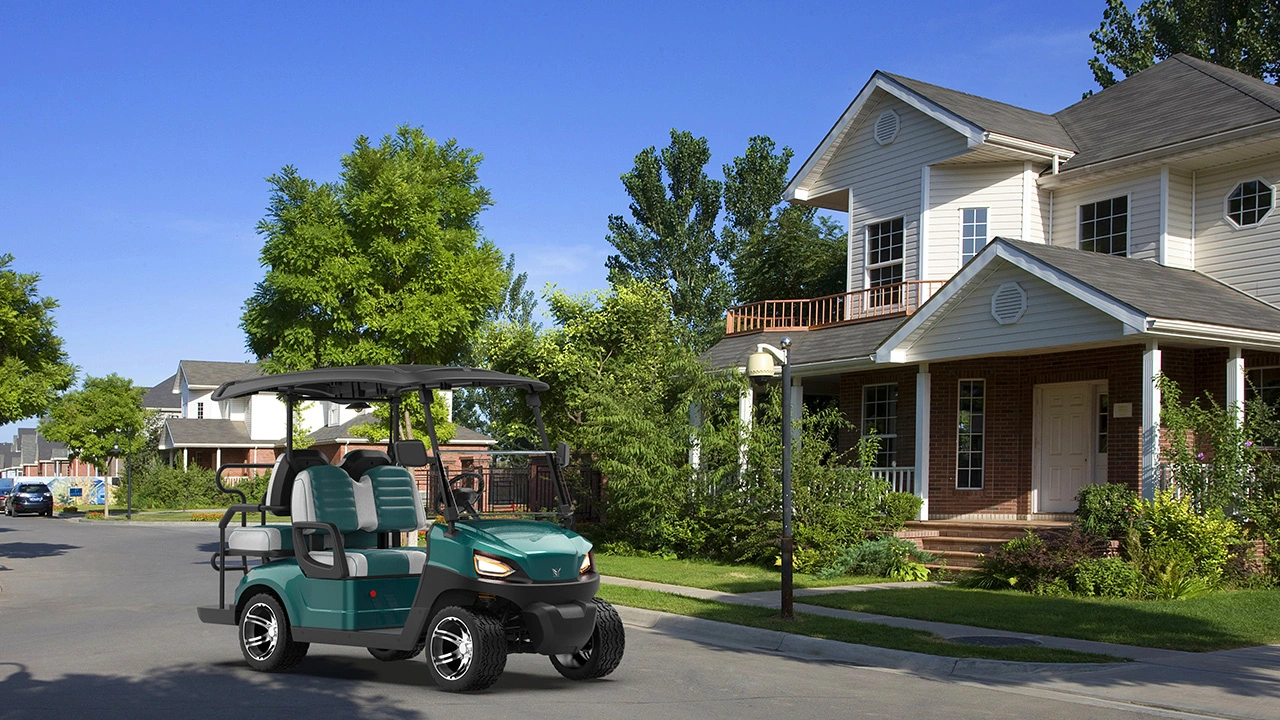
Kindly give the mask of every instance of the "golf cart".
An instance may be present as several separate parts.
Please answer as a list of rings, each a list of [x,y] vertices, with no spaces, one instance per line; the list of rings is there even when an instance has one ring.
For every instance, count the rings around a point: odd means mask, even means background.
[[[241,499],[226,510],[219,524],[220,546],[210,561],[220,577],[218,605],[197,608],[202,622],[238,626],[241,651],[251,668],[270,672],[287,670],[302,660],[312,642],[364,647],[379,661],[407,661],[426,649],[429,673],[445,691],[484,690],[498,679],[510,653],[543,653],[564,677],[581,680],[603,677],[619,666],[624,649],[624,628],[613,606],[595,597],[599,584],[590,543],[572,531],[574,507],[562,475],[568,447],[549,448],[538,395],[549,386],[536,380],[479,369],[412,365],[388,365],[311,370],[225,383],[212,394],[214,402],[274,392],[286,401],[286,449],[273,464],[231,463],[217,469],[218,488]],[[449,477],[429,410],[424,413],[431,453],[421,440],[399,438],[402,399],[413,394],[429,409],[434,390],[465,387],[506,387],[524,390],[541,440],[541,451],[511,451],[549,464],[557,505],[553,513],[497,517],[481,516],[483,481],[474,471]],[[352,449],[335,465],[320,451],[292,447],[294,405],[315,401],[364,405],[381,401],[390,404],[389,439],[384,449]],[[265,497],[252,504],[239,489],[222,485],[223,473],[232,468],[269,468],[271,473]],[[412,467],[434,470],[435,519],[429,522]],[[428,532],[427,547],[402,546],[402,533]],[[226,573],[243,573],[230,602],[226,598]],[[267,524],[267,513],[292,519],[290,524]]]

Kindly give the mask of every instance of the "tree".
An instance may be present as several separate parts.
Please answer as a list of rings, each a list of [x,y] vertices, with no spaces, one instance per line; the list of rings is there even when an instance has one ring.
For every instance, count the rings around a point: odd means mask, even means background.
[[[698,351],[709,346],[720,336],[723,314],[731,295],[726,264],[730,253],[716,229],[720,207],[721,183],[709,178],[705,170],[711,154],[706,139],[672,129],[670,145],[660,151],[651,146],[636,155],[633,169],[620,178],[630,198],[631,222],[619,215],[609,216],[607,241],[619,252],[606,260],[611,284],[617,285],[627,280],[642,280],[662,289],[681,332],[682,340]]]
[[[131,458],[144,451],[149,443],[154,416],[142,408],[142,399],[146,389],[134,386],[132,381],[115,374],[104,377],[87,377],[81,389],[63,394],[51,403],[48,415],[39,423],[39,432],[48,440],[65,443],[70,458],[78,458],[92,465],[105,475],[112,457],[116,457],[114,449],[118,444],[120,456]],[[108,485],[105,505],[110,506],[110,490]]]
[[[268,179],[273,191],[267,215],[257,229],[266,238],[261,258],[268,272],[247,301],[241,323],[249,348],[271,373],[326,367],[392,363],[451,364],[464,357],[486,318],[501,304],[510,279],[502,254],[481,235],[477,217],[492,199],[478,181],[480,155],[452,140],[440,145],[418,128],[402,126],[376,146],[363,136],[357,139],[352,153],[343,156],[340,181],[322,184],[302,177],[292,165]]]
[[[1104,89],[1116,83],[1115,69],[1128,77],[1171,55],[1183,53],[1272,82],[1280,81],[1280,5],[1272,1],[1246,0],[1144,0],[1135,12],[1130,12],[1123,0],[1108,0],[1100,27],[1090,35],[1097,55],[1088,62],[1095,79]]]
[[[781,195],[786,186],[792,150],[786,147],[775,154],[775,143],[765,135],[750,138],[746,152],[724,166],[725,181],[724,190],[725,207],[728,221],[723,233],[731,250],[734,297],[742,303],[771,299],[822,297],[844,290],[847,250],[846,237],[841,227],[829,219],[817,217],[815,208],[782,204]]]
[[[0,425],[31,417],[45,411],[57,393],[68,389],[74,380],[75,368],[68,361],[62,346],[62,339],[53,333],[56,325],[51,313],[59,304],[51,297],[39,297],[37,289],[39,275],[19,273],[10,268],[14,257],[3,253],[0,257]]]

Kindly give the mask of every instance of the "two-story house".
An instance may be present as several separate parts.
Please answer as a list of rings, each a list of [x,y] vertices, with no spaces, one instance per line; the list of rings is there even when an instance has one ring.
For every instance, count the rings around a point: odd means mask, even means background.
[[[877,71],[788,184],[786,199],[848,215],[848,291],[829,298],[767,301],[729,310],[725,338],[705,356],[718,367],[742,366],[757,344],[792,338],[793,405],[808,395],[832,396],[860,434],[874,429],[882,441],[878,470],[925,500],[922,519],[1048,520],[1075,510],[1077,492],[1088,483],[1123,482],[1150,496],[1161,481],[1159,375],[1176,380],[1187,397],[1211,393],[1221,404],[1239,406],[1253,392],[1280,396],[1280,220],[1274,208],[1280,175],[1280,89],[1257,79],[1179,54],[1052,115]]]

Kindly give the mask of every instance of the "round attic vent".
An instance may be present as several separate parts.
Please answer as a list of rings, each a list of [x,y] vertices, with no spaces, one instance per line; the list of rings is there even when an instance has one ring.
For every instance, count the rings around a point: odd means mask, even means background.
[[[900,121],[898,114],[892,110],[886,110],[879,115],[875,123],[874,130],[874,137],[877,143],[881,145],[886,145],[894,141],[899,131]]]
[[[1015,282],[1008,282],[1000,285],[991,297],[991,313],[996,322],[1002,325],[1017,323],[1025,313],[1027,306],[1027,299],[1025,291]]]

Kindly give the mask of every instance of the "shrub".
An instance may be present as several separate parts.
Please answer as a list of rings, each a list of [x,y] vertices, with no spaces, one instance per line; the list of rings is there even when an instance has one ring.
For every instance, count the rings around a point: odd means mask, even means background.
[[[1241,539],[1240,528],[1223,514],[1221,509],[1213,508],[1200,513],[1194,509],[1189,498],[1177,498],[1171,493],[1162,491],[1151,501],[1142,503],[1139,523],[1141,530],[1140,541],[1148,556],[1162,559],[1177,558],[1180,564],[1192,566],[1184,569],[1203,578],[1212,586],[1218,584],[1231,553],[1231,547]]]
[[[967,586],[991,589],[1012,588],[1029,592],[1057,592],[1043,586],[1058,585],[1069,582],[1076,565],[1085,560],[1102,557],[1106,548],[1106,539],[1083,532],[1075,525],[1065,531],[1036,533],[1029,531],[1026,536],[1009,541],[981,559],[977,572],[962,583]]]
[[[1113,597],[1136,597],[1141,593],[1143,578],[1141,571],[1131,563],[1119,558],[1092,558],[1081,561],[1075,566],[1072,585],[1077,593],[1088,596]]]
[[[189,518],[190,521],[206,522],[213,521],[220,521],[223,515],[222,513],[192,513]]]
[[[910,541],[890,536],[875,540],[869,540],[855,546],[846,548],[837,555],[834,561],[817,572],[817,577],[826,578],[853,574],[886,577],[901,581],[913,581],[926,580],[929,572],[924,563],[936,562],[937,558]]]
[[[1083,531],[1095,535],[1110,538],[1118,538],[1123,537],[1127,528],[1133,524],[1137,514],[1137,508],[1141,501],[1139,495],[1124,485],[1117,483],[1106,483],[1098,485],[1089,485],[1082,488],[1078,495],[1077,522]]]
[[[916,519],[919,515],[923,502],[921,498],[911,493],[899,492],[888,492],[880,503],[880,510],[883,520],[882,530],[896,530],[904,526],[907,521]]]

